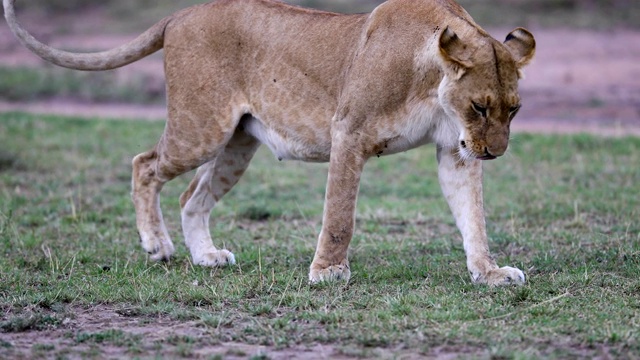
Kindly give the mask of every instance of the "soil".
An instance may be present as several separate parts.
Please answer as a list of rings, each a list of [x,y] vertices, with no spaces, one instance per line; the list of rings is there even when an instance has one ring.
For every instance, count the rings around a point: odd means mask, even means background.
[[[640,135],[640,31],[618,30],[603,32],[533,28],[538,45],[535,62],[525,70],[526,78],[520,82],[523,107],[512,127],[515,132],[556,133],[576,133],[583,132],[609,136]],[[91,351],[91,346],[74,341],[68,334],[81,332],[94,333],[110,329],[118,329],[143,336],[146,348],[142,357],[152,357],[166,352],[166,339],[172,335],[200,338],[207,336],[208,330],[192,322],[158,318],[150,319],[124,316],[116,309],[102,305],[94,307],[71,310],[76,315],[71,319],[65,319],[61,327],[48,331],[29,331],[17,333],[0,333],[0,356],[10,350],[9,356],[29,358],[34,344],[52,344],[57,349],[72,349],[66,356],[72,358],[82,358]],[[165,109],[161,105],[82,103],[61,99],[24,103],[12,103],[0,99],[0,112],[17,110],[39,113],[97,117],[156,120],[165,118]],[[197,358],[220,354],[227,358],[245,358],[252,355],[265,354],[273,358],[347,358],[331,346],[319,345],[285,349],[278,349],[255,345],[223,343],[193,350],[190,356]],[[132,38],[128,35],[50,35],[51,31],[45,26],[33,25],[36,36],[56,47],[92,50],[108,48],[118,45]],[[16,42],[3,21],[0,25],[0,66],[45,66],[42,62]],[[127,73],[144,72],[162,80],[162,56],[154,56],[116,71]],[[121,358],[130,356],[123,347],[100,344],[101,358]],[[451,352],[444,350],[429,354],[436,358],[453,358],[465,352],[462,348]],[[415,354],[395,352],[378,348],[378,355],[395,357],[412,358]],[[508,29],[489,29],[496,38],[502,38],[508,33]],[[153,350],[158,341],[162,343],[162,350]]]
[[[46,330],[29,330],[17,332],[0,333],[0,359],[60,358],[77,359],[93,358],[108,359],[149,358],[173,358],[210,359],[214,358],[235,359],[263,358],[276,359],[329,359],[342,360],[360,358],[401,358],[407,360],[430,358],[444,360],[455,359],[464,354],[486,355],[484,350],[468,348],[454,348],[447,346],[433,347],[429,354],[421,354],[409,349],[368,347],[365,351],[343,349],[327,344],[298,345],[286,348],[234,342],[219,342],[207,340],[218,330],[205,326],[200,322],[174,320],[160,316],[151,317],[128,313],[126,309],[105,305],[98,305],[90,307],[71,307],[66,310],[67,317],[61,320],[61,324]],[[113,330],[125,332],[127,337],[117,338],[117,336],[99,338],[100,334],[107,334]],[[196,340],[191,346],[189,339]],[[354,351],[353,355],[348,353]]]
[[[99,343],[100,354],[99,358],[119,359],[133,357],[151,358],[171,354],[182,354],[189,358],[212,358],[218,354],[226,359],[245,359],[249,357],[268,353],[271,358],[294,358],[295,354],[305,354],[305,358],[327,358],[333,351],[332,347],[317,345],[310,347],[302,347],[276,350],[259,345],[250,345],[238,343],[223,343],[204,345],[200,344],[194,349],[180,349],[168,339],[189,338],[196,339],[205,337],[211,330],[193,321],[178,321],[155,317],[128,316],[125,311],[102,305],[93,307],[72,309],[69,316],[62,321],[62,325],[50,330],[32,331],[0,334],[0,339],[11,344],[10,351],[3,356],[3,351],[0,347],[0,358],[19,357],[29,358],[29,354],[35,343],[41,348],[49,348],[57,350],[72,349],[66,356],[70,358],[89,358],[93,348]],[[117,341],[82,341],[82,334],[99,334],[112,329],[121,330],[132,336],[140,338],[140,345],[135,349],[127,349],[127,345],[118,346]]]

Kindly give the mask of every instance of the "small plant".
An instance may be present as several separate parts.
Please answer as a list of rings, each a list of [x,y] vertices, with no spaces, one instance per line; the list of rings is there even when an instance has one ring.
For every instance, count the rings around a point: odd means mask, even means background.
[[[56,315],[34,314],[23,316],[16,316],[0,322],[0,330],[3,332],[23,332],[31,330],[36,330],[40,331],[55,328],[61,324],[61,321]]]
[[[110,344],[117,346],[131,346],[140,341],[140,337],[136,335],[132,335],[118,329],[110,329],[103,331],[94,333],[80,332],[75,335],[75,342],[80,343]]]
[[[0,149],[0,172],[2,172],[10,169],[15,167],[18,163],[19,159],[17,155],[10,153],[7,152]]]

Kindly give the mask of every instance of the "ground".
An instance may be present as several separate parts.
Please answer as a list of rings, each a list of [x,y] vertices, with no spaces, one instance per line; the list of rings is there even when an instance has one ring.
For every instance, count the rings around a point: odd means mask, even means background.
[[[64,318],[62,328],[43,331],[33,331],[2,334],[1,339],[12,344],[13,349],[21,350],[27,359],[32,353],[34,344],[44,347],[50,345],[59,348],[73,348],[74,356],[84,354],[90,357],[93,340],[84,345],[75,338],[67,335],[73,332],[80,331],[86,334],[103,334],[114,329],[119,329],[131,335],[143,338],[143,346],[140,350],[144,357],[154,353],[159,356],[162,354],[175,353],[175,348],[171,352],[169,348],[176,347],[164,342],[160,348],[157,344],[169,338],[205,338],[210,329],[201,327],[194,321],[182,321],[154,318],[146,319],[136,316],[129,316],[126,311],[103,305],[89,308],[77,308],[72,318]],[[263,354],[275,359],[292,359],[296,358],[315,359],[345,359],[350,357],[337,356],[331,346],[318,344],[312,347],[298,347],[279,349],[271,347],[230,342],[230,343],[214,343],[208,346],[200,346],[189,350],[187,358],[212,358],[216,355],[229,359],[242,359]],[[125,352],[126,347],[117,341],[105,341],[100,347],[100,357],[117,359],[132,355]]]
[[[530,29],[537,38],[538,48],[534,63],[525,70],[526,78],[520,83],[523,107],[512,127],[518,132],[564,133],[586,132],[615,136],[631,134],[640,136],[640,40],[640,32],[629,30],[614,30],[606,32],[534,28]],[[73,318],[65,319],[65,329],[1,334],[0,340],[12,343],[15,349],[24,349],[27,355],[34,343],[40,344],[74,342],[64,336],[71,328],[93,333],[115,328],[144,336],[147,346],[152,346],[154,339],[169,334],[197,337],[203,335],[209,330],[196,327],[188,321],[154,319],[154,322],[143,322],[144,318],[130,317],[123,310],[101,305],[90,308],[78,308]],[[0,98],[0,111],[21,110],[37,113],[57,114],[115,118],[162,119],[165,113],[164,106],[111,103],[81,103],[76,101],[60,99],[23,103],[8,102]],[[313,348],[276,349],[232,343],[212,344],[210,348],[194,350],[193,356],[209,356],[217,353],[229,358],[260,354],[267,351],[272,358],[333,358],[331,346],[317,346]],[[75,34],[48,36],[46,25],[35,26],[38,36],[56,46],[77,49],[101,49],[115,46],[132,37],[127,35]],[[36,58],[16,42],[5,24],[0,23],[0,66],[32,65],[43,66],[43,62]],[[145,72],[162,81],[161,57],[157,55],[113,73],[116,77],[134,72]],[[107,346],[102,348],[103,354],[115,358],[123,355],[116,346],[112,354]],[[453,358],[461,353],[450,354],[445,349],[440,353],[431,354],[437,358]],[[496,38],[503,38],[509,29],[489,29]]]

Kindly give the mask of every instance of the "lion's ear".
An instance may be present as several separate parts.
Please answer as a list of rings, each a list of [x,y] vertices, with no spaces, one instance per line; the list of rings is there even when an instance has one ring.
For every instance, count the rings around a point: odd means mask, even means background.
[[[521,69],[525,66],[530,63],[534,56],[536,43],[532,34],[527,30],[523,28],[517,28],[508,34],[504,43],[507,48],[515,59],[518,69]]]
[[[459,38],[456,33],[447,26],[440,35],[439,42],[439,46],[440,54],[446,64],[452,71],[457,79],[461,78],[467,70],[473,66],[468,59],[468,50],[466,45]]]

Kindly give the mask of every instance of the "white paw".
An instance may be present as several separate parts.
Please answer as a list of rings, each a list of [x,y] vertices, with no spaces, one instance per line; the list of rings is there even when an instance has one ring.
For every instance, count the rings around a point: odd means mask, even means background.
[[[146,240],[141,237],[141,241],[143,249],[149,254],[151,260],[156,261],[169,261],[175,250],[173,243],[169,240],[157,239],[146,239]]]
[[[347,282],[350,278],[350,270],[349,265],[346,264],[342,265],[335,265],[322,269],[313,269],[313,265],[309,275],[309,283],[314,284],[321,282],[328,281],[343,280]]]
[[[234,265],[236,262],[234,254],[224,248],[223,250],[209,250],[197,255],[198,256],[193,255],[193,260],[194,264],[203,266],[216,267],[221,267],[227,265]]]
[[[472,279],[474,283],[485,283],[491,286],[516,285],[521,285],[526,282],[526,278],[524,273],[520,270],[516,268],[506,266],[501,268],[491,270],[485,274],[472,275]]]

